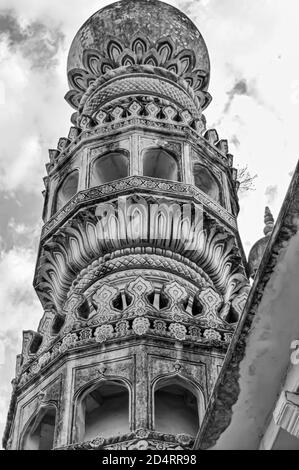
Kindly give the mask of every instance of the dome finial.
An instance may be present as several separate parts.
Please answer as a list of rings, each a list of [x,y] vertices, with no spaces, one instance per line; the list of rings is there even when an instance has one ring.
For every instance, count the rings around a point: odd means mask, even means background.
[[[266,206],[265,209],[264,220],[265,226],[263,231],[266,237],[267,236],[271,234],[274,226],[274,219],[272,214],[268,206]]]
[[[273,230],[274,224],[274,219],[272,214],[268,206],[265,207],[264,220],[265,226],[263,231],[265,236],[260,239],[255,243],[251,249],[249,254],[248,261],[249,273],[252,278],[254,278],[262,258],[270,237]]]

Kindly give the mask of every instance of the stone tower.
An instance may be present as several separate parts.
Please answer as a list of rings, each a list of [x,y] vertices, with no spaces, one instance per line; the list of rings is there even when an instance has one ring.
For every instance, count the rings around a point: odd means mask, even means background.
[[[236,223],[238,207],[236,172],[225,140],[219,140],[216,130],[206,130],[203,112],[211,100],[208,90],[210,68],[207,47],[197,28],[185,15],[173,7],[155,0],[125,0],[112,4],[95,13],[80,29],[72,43],[68,59],[68,77],[70,89],[65,98],[75,110],[68,136],[59,139],[57,149],[49,151],[50,162],[46,165],[44,219],[33,285],[45,311],[36,332],[24,330],[22,352],[18,357],[12,397],[4,439],[4,447],[14,449],[49,449],[53,448],[90,449],[174,449],[191,448],[203,418],[208,401],[248,293],[248,280],[245,270],[245,260]]]

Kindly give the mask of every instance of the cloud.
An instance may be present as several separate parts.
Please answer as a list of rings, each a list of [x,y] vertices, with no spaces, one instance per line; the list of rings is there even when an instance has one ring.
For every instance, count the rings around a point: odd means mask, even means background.
[[[236,148],[240,146],[240,141],[237,136],[238,135],[233,134],[230,139],[230,142],[234,145],[235,145]]]
[[[0,317],[1,319],[0,332],[7,331],[15,328],[19,328],[19,325],[24,325],[33,327],[31,319],[35,316],[35,312],[41,310],[37,296],[32,286],[36,257],[36,249],[19,247],[15,247],[7,252],[0,253],[0,276],[1,280],[0,297]]]
[[[1,22],[0,45],[0,81],[3,92],[0,104],[0,122],[1,134],[6,136],[0,140],[0,190],[9,192],[21,190],[29,192],[40,193],[43,188],[42,178],[45,174],[44,165],[48,160],[48,148],[55,147],[61,132],[67,132],[68,118],[66,103],[64,112],[63,97],[66,87],[62,77],[60,66],[62,58],[62,35],[56,26],[48,27],[40,21],[32,21],[23,26],[15,13],[2,11],[0,18]],[[58,113],[59,103],[61,107]]]
[[[13,10],[2,10],[0,13],[0,40],[6,40],[10,51],[20,50],[23,55],[31,64],[33,68],[46,68],[48,69],[57,64],[56,56],[60,47],[64,40],[64,35],[58,26],[50,27],[41,22],[36,20],[24,26],[22,26]]]
[[[248,92],[248,87],[247,83],[245,79],[243,79],[235,82],[234,87],[233,85],[232,89],[227,92],[228,97],[228,101],[225,105],[223,113],[224,111],[225,115],[230,109],[233,100],[236,94],[237,95],[246,95],[250,96]]]
[[[277,197],[278,193],[278,186],[276,185],[270,185],[269,187],[268,185],[265,191],[265,195],[267,198],[267,204],[272,205]]]
[[[251,80],[249,81],[243,78],[241,79],[237,79],[234,84],[232,88],[227,92],[228,98],[227,102],[226,102],[224,107],[223,114],[227,114],[230,110],[233,100],[238,96],[247,96],[252,98],[256,100],[260,104],[265,104],[261,98],[257,88],[255,80]]]
[[[32,286],[32,282],[35,264],[36,255],[36,251],[30,248],[15,247],[7,252],[0,252],[0,276],[1,280],[0,293],[0,370],[1,377],[0,386],[0,434],[3,434],[9,403],[11,391],[10,382],[14,376],[16,355],[21,352],[22,329],[37,329],[38,322],[42,315],[42,308]]]
[[[4,35],[7,36],[9,45],[12,46],[15,44],[22,43],[26,39],[26,35],[22,31],[20,26],[13,12],[6,10],[0,14],[0,37]]]

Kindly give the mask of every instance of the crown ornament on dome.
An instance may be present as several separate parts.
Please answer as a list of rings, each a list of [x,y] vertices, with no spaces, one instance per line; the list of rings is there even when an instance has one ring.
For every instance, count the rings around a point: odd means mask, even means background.
[[[264,253],[265,249],[273,230],[274,226],[274,219],[272,214],[268,206],[266,206],[264,216],[264,223],[265,225],[263,231],[265,236],[263,237],[254,244],[250,251],[248,259],[248,264],[250,277],[253,278],[255,277],[257,271]]]
[[[69,104],[79,113],[93,118],[99,111],[117,100],[121,101],[128,96],[150,96],[163,101],[165,105],[172,104],[178,107],[180,111],[189,110],[195,119],[199,119],[201,113],[211,101],[211,97],[207,91],[209,82],[210,66],[208,51],[202,36],[191,20],[176,8],[158,0],[123,0],[109,5],[92,15],[79,30],[73,41],[69,52],[67,69],[70,90],[65,97]]]
[[[274,225],[274,219],[272,214],[268,206],[266,206],[265,209],[264,220],[265,226],[263,231],[265,236],[269,236],[272,233]]]

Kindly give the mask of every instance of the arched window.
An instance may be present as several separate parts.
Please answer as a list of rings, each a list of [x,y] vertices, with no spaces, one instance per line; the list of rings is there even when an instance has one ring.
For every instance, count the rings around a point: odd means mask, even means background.
[[[201,165],[194,165],[194,182],[196,186],[217,202],[221,203],[221,199],[219,187],[217,181],[208,169]]]
[[[25,450],[50,450],[53,448],[55,431],[56,411],[55,406],[50,406],[43,409],[33,418],[28,426],[23,439],[23,444],[22,448]]]
[[[129,160],[127,156],[121,153],[114,152],[100,157],[96,159],[92,166],[91,175],[91,186],[97,186],[112,181],[127,177],[129,173]]]
[[[83,395],[81,402],[78,419],[76,424],[79,425],[78,434],[79,439],[83,441],[88,441],[98,436],[107,437],[125,434],[130,431],[129,418],[129,393],[127,387],[120,382],[116,381],[106,381],[93,388]]]
[[[201,416],[203,412],[203,400],[202,393],[191,384],[176,378],[170,378],[159,381],[156,385],[154,391],[154,429],[159,432],[174,434],[183,433],[195,436],[198,432]]]
[[[56,200],[55,211],[58,211],[62,207],[76,194],[78,189],[79,174],[80,173],[76,170],[67,175],[66,177],[60,185],[57,191],[56,196]]]
[[[152,148],[144,151],[143,156],[143,175],[155,178],[165,179],[169,180],[178,181],[179,177],[179,171],[177,162],[175,158],[169,153],[162,149],[158,148]]]

